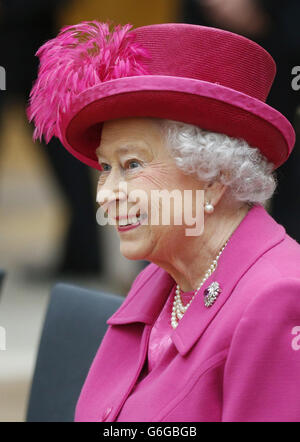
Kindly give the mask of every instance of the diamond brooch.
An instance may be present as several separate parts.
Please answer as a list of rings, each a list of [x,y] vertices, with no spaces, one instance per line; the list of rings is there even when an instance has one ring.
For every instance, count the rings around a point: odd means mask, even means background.
[[[209,307],[214,303],[218,296],[221,292],[220,286],[218,282],[212,282],[204,291],[204,302],[206,307]]]

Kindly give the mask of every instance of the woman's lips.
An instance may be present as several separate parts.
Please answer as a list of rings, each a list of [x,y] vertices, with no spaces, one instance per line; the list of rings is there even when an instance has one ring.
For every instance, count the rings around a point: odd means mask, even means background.
[[[119,232],[121,232],[133,229],[138,227],[145,222],[147,218],[147,214],[143,214],[137,222],[132,224],[124,225],[118,225],[118,227],[117,228]]]
[[[139,226],[140,226],[140,222],[138,221],[137,223],[129,225],[124,226],[120,226],[119,224],[118,228],[118,231],[121,232],[133,229]]]

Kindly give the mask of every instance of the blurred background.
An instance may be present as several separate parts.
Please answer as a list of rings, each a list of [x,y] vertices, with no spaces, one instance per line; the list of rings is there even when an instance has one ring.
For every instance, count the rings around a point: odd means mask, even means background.
[[[300,4],[298,0],[177,0],[94,0],[0,0],[0,65],[6,69],[6,90],[0,90],[0,267],[7,272],[0,293],[0,326],[6,329],[6,351],[0,350],[0,421],[25,421],[27,403],[39,341],[51,289],[58,280],[126,296],[134,278],[147,263],[129,261],[120,255],[118,238],[111,226],[99,227],[96,222],[96,194],[97,172],[79,163],[54,139],[47,145],[32,142],[32,127],[25,118],[25,109],[38,65],[34,54],[40,45],[57,34],[60,27],[86,20],[112,21],[123,24],[130,23],[135,27],[162,22],[183,22],[208,25],[231,30],[254,39],[271,52],[278,66],[278,73],[268,102],[288,117],[298,132],[300,91],[292,89],[292,68],[300,64],[300,39],[299,34]],[[266,208],[292,237],[300,243],[300,152],[298,143],[287,163],[278,169],[278,190]]]

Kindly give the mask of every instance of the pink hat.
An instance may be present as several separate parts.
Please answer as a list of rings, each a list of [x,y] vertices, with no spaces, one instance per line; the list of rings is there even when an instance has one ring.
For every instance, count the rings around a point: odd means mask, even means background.
[[[41,58],[38,77],[31,91],[28,118],[35,121],[34,139],[45,137],[46,142],[56,135],[69,152],[81,161],[101,171],[95,152],[100,143],[102,123],[109,120],[130,117],[154,117],[175,120],[196,125],[206,130],[222,133],[246,140],[250,146],[258,147],[265,157],[277,168],[287,160],[294,146],[295,134],[292,125],[282,114],[265,103],[277,69],[273,58],[261,46],[242,36],[223,30],[197,25],[177,23],[157,24],[130,30],[133,25],[117,26],[110,31],[110,24],[93,21],[63,28],[57,37],[44,44],[36,53]]]

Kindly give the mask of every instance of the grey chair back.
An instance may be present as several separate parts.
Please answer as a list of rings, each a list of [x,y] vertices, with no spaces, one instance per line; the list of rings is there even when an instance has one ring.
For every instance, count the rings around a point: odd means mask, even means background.
[[[107,328],[106,320],[119,308],[124,299],[123,297],[91,290],[67,284],[57,283],[52,290],[40,340],[37,358],[27,408],[27,422],[70,422],[74,420],[75,407],[82,387],[93,359],[96,353]]]

